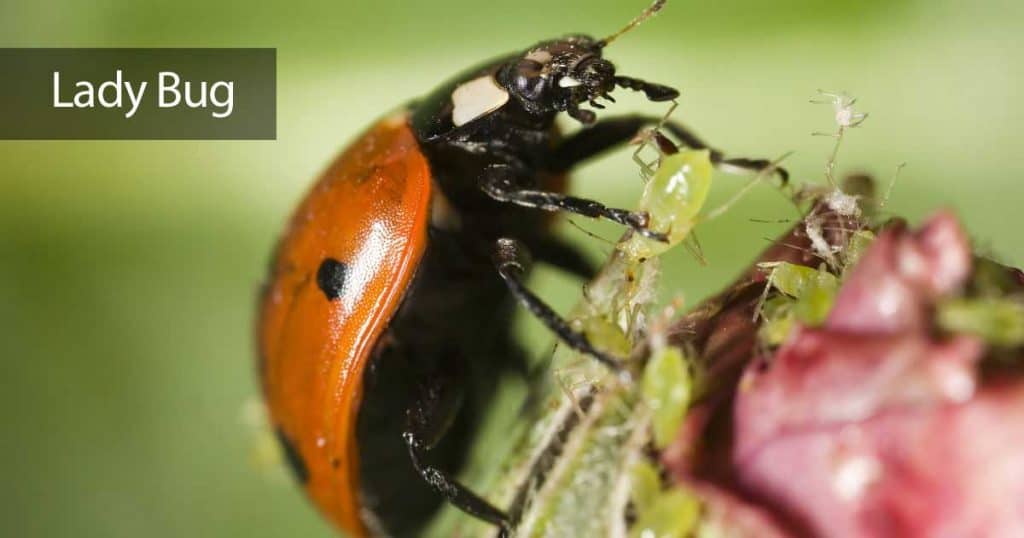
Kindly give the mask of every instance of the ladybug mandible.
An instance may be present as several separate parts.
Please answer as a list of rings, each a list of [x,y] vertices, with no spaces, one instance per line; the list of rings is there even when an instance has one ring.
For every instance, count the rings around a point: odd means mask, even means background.
[[[472,68],[368,129],[327,169],[298,208],[278,245],[261,301],[258,326],[259,372],[273,426],[299,482],[321,511],[349,535],[416,535],[444,498],[471,514],[508,530],[507,515],[453,479],[444,469],[458,468],[474,428],[502,370],[523,366],[522,353],[508,333],[515,298],[568,345],[617,369],[617,359],[597,349],[522,284],[530,263],[524,244],[541,260],[588,278],[593,269],[574,247],[551,236],[542,211],[559,211],[612,220],[649,237],[662,237],[646,228],[644,215],[564,194],[566,173],[583,161],[628,141],[659,117],[629,116],[597,121],[595,111],[616,87],[643,92],[650,101],[671,101],[679,94],[672,88],[621,75],[601,54],[611,41],[663,7],[659,0],[621,31],[603,40],[579,35],[538,43],[527,50]],[[727,159],[712,149],[712,162],[758,170],[772,166],[768,160]],[[681,125],[670,122],[667,129],[692,149],[707,145]],[[563,111],[586,127],[565,138],[554,125]]]

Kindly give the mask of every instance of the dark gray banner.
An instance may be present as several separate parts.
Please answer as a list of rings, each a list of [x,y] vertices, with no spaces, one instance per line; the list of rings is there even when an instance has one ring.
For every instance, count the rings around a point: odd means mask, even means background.
[[[0,139],[276,139],[276,49],[43,49],[0,49]]]

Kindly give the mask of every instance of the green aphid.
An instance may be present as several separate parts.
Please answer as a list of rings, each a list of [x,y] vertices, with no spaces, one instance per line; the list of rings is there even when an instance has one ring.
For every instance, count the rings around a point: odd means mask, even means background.
[[[796,303],[794,311],[797,320],[807,326],[817,326],[822,324],[826,319],[833,305],[838,288],[838,280],[831,274],[821,270],[804,290],[803,294],[798,297]]]
[[[615,324],[603,317],[591,316],[581,319],[582,330],[590,342],[599,349],[621,356],[628,356],[633,347],[628,337],[619,325]]]
[[[697,524],[700,515],[701,507],[699,500],[694,496],[678,488],[674,488],[660,493],[653,501],[647,509],[639,511],[638,518],[630,531],[630,538],[680,538],[690,535]]]
[[[843,271],[844,275],[855,266],[865,252],[875,239],[875,234],[869,230],[864,229],[855,231],[849,240],[843,252]]]
[[[661,449],[667,446],[676,436],[685,417],[693,389],[693,380],[684,355],[677,347],[667,346],[655,351],[644,370],[642,385],[642,399],[651,412],[651,424],[655,449]]]
[[[775,347],[781,345],[789,335],[796,321],[796,315],[794,309],[796,301],[788,296],[775,296],[766,301],[762,307],[761,316],[763,320],[759,329],[758,335],[761,342],[770,347]]]
[[[698,216],[705,203],[712,184],[712,167],[709,150],[684,150],[677,153],[664,156],[652,178],[646,184],[638,209],[648,214],[650,219],[648,229],[668,235],[668,242],[662,242],[634,235],[619,248],[631,259],[651,258],[660,254],[687,238],[698,220]]]
[[[822,268],[818,269],[785,262],[768,262],[758,265],[763,269],[770,269],[765,295],[773,288],[782,293],[764,301],[760,308],[759,316],[763,319],[759,331],[759,338],[762,344],[774,347],[782,344],[788,336],[796,323],[813,327],[823,323],[830,312],[840,285],[839,278]]]
[[[964,333],[979,336],[992,345],[1011,347],[1024,345],[1024,304],[1019,299],[994,297],[984,297],[980,298],[963,298],[947,300],[938,305],[936,316],[938,325],[946,331],[953,333]]]
[[[650,461],[644,459],[637,462],[631,469],[631,499],[637,513],[642,513],[650,509],[661,494],[662,485],[658,470]]]

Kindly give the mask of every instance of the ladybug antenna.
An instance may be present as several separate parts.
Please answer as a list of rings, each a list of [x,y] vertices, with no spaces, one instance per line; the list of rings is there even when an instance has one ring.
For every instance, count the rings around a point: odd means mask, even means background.
[[[603,48],[624,34],[636,27],[661,10],[667,2],[667,0],[654,0],[654,2],[640,14],[631,21],[624,27],[615,33],[597,42],[597,47]]]

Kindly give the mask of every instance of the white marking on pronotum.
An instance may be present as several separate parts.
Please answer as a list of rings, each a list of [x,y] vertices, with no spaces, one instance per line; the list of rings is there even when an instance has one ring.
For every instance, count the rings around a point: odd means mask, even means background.
[[[568,76],[564,76],[559,79],[558,85],[563,88],[567,88],[579,86],[583,84],[582,82],[574,78]]]
[[[458,86],[452,93],[453,110],[452,115],[453,124],[457,127],[465,124],[498,109],[509,101],[509,93],[496,82],[492,76],[485,75]]]

